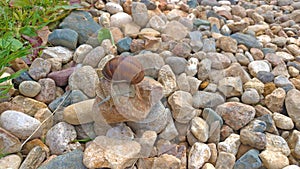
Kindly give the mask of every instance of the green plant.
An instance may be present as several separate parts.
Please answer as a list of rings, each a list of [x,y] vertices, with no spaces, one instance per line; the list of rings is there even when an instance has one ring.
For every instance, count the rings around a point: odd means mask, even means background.
[[[101,44],[103,40],[108,39],[110,40],[113,46],[115,46],[114,38],[113,37],[111,31],[107,28],[101,28],[103,29],[99,30],[98,35],[98,40],[100,44]]]

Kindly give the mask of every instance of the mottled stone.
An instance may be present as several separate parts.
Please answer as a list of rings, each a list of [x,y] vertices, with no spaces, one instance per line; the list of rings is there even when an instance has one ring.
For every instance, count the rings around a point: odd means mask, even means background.
[[[260,101],[260,97],[258,92],[257,91],[257,90],[251,88],[247,88],[249,89],[246,89],[242,95],[241,99],[243,103],[248,104],[255,104],[259,102]]]
[[[65,64],[71,61],[73,57],[73,52],[70,50],[64,47],[60,46],[57,46],[53,47],[48,47],[43,50],[41,56],[41,58],[47,59],[52,58],[59,58],[63,61],[61,62]]]
[[[51,66],[50,62],[41,58],[38,58],[34,60],[31,65],[28,72],[29,74],[34,80],[38,80],[42,78],[45,78],[50,71],[51,70]]]
[[[243,83],[243,84],[249,81],[250,79],[250,75],[244,70],[240,64],[236,63],[232,63],[228,68],[224,70],[224,74],[227,78],[229,76],[236,77],[240,77]],[[224,77],[223,75],[222,79]]]
[[[272,115],[274,116],[272,116],[276,126],[277,127],[284,130],[290,130],[294,128],[294,124],[291,118],[282,114],[276,112]]]
[[[148,12],[147,8],[145,4],[140,2],[133,2],[132,5],[132,9],[131,7],[133,21],[138,25],[142,27],[145,27],[148,22],[149,18]]]
[[[224,36],[224,37],[219,38],[216,43],[217,45],[217,47],[221,48],[223,51],[228,52],[235,53],[237,50],[237,42],[236,40],[231,38],[232,37],[228,37]]]
[[[5,154],[8,153],[14,153],[19,152],[21,147],[21,143],[19,139],[8,131],[3,128],[0,127],[0,145],[1,153]],[[2,161],[3,158],[0,160],[1,161]],[[21,164],[21,159],[20,162]],[[0,163],[3,163],[1,162]]]
[[[99,46],[93,49],[88,53],[87,53],[82,62],[83,64],[84,65],[88,65],[94,68],[96,68],[101,59],[105,56],[105,52],[103,47],[101,46]]]
[[[166,24],[166,26],[163,31],[164,32],[169,36],[176,40],[181,40],[186,37],[186,36],[188,33],[187,28],[179,22],[174,20]]]
[[[252,131],[248,129],[242,129],[240,133],[240,139],[242,144],[247,145],[248,145],[255,148],[259,150],[261,150],[265,149],[266,145],[266,135],[264,133],[260,132]]]
[[[219,105],[225,102],[225,99],[220,95],[216,93],[207,92],[203,91],[197,91],[193,96],[193,106],[196,108],[214,108]]]
[[[263,150],[259,155],[259,156],[262,161],[264,166],[268,168],[277,169],[281,169],[286,166],[289,165],[289,161],[288,158],[281,153],[276,152],[268,150]]]
[[[230,134],[229,137],[226,138],[223,142],[219,142],[218,145],[218,152],[225,152],[230,153],[234,155],[236,155],[238,151],[239,147],[241,143],[240,140],[240,136],[236,134]]]
[[[261,71],[270,72],[270,67],[267,62],[263,61],[255,61],[251,62],[248,66],[248,70],[249,69],[251,75],[255,77],[256,77],[257,73]]]
[[[252,149],[248,151],[238,159],[234,165],[233,169],[245,169],[260,168],[262,166],[262,162],[259,157],[259,151],[255,149]]]
[[[121,28],[121,26],[127,23],[133,22],[131,21],[133,20],[131,16],[124,12],[119,12],[117,13],[112,15],[110,19],[111,19],[111,21],[110,26],[112,27],[116,27]],[[116,38],[115,40],[117,40]]]
[[[216,169],[222,168],[223,169],[229,169],[233,168],[236,158],[235,157],[233,154],[225,152],[220,152],[218,156],[218,158],[216,162],[216,166],[215,164]]]
[[[105,4],[105,8],[110,14],[114,14],[119,12],[123,12],[123,9],[121,5],[113,2],[109,2]]]
[[[11,154],[13,155],[9,155],[1,158],[0,160],[0,164],[1,168],[6,169],[19,169],[19,165],[20,166],[22,161],[21,157],[15,154]]]
[[[146,54],[141,54],[133,56],[142,64],[146,76],[150,76],[154,78],[157,78],[158,74],[159,71],[164,64],[164,59],[157,54],[153,53],[144,53]],[[176,74],[174,71],[174,68],[173,71]],[[172,66],[171,67],[172,69]]]
[[[76,50],[75,49],[73,60],[77,63],[82,63],[86,56],[93,48],[91,45],[85,44],[80,45]]]
[[[250,80],[243,85],[244,90],[249,89],[247,88],[252,88],[257,90],[257,92],[261,94],[264,93],[264,89],[265,85],[260,81],[256,78],[254,78]]]
[[[220,53],[213,52],[209,52],[209,54],[208,52],[206,56],[207,58],[207,59],[211,60],[212,64],[211,62],[211,67],[214,69],[224,69],[229,67],[231,63],[231,61],[228,56]]]
[[[289,156],[291,151],[290,150],[289,146],[288,145],[288,144],[285,139],[280,136],[268,133],[266,133],[266,138],[267,142],[266,146],[266,150],[269,150],[275,152],[281,153],[286,156]]]
[[[64,120],[70,124],[74,125],[78,125],[92,122],[93,121],[92,116],[92,109],[95,99],[90,99],[88,100],[82,101],[71,105],[65,108],[63,114],[63,116]]]
[[[180,74],[177,78],[177,86],[179,90],[183,91],[188,92],[190,91],[190,87],[187,79],[187,75],[184,73]]]
[[[23,95],[29,97],[35,97],[41,90],[41,86],[38,82],[32,81],[24,81],[20,83],[19,88],[19,92]]]
[[[265,103],[266,105],[271,111],[276,112],[282,112],[283,108],[283,106],[286,94],[284,90],[285,89],[279,88],[276,89],[270,94],[265,97]]]
[[[56,98],[56,88],[55,81],[49,78],[44,78],[42,79],[41,79],[37,82],[40,84],[41,88],[41,90],[38,95],[36,95],[35,99],[41,102],[48,104]]]
[[[222,79],[221,79],[218,84],[218,90],[226,96],[226,97],[241,96],[243,92],[242,83],[241,78],[239,77],[226,77]]]
[[[15,97],[14,97],[12,101],[12,105],[14,105],[20,108],[19,110],[31,116],[35,115],[39,109],[46,108],[47,108],[47,105],[45,103],[32,99],[33,98],[24,97],[20,95]]]
[[[198,139],[198,141],[202,142],[206,142],[209,136],[209,127],[205,120],[201,119],[203,118],[198,117],[194,117],[191,122],[191,131],[194,136]]]
[[[180,159],[179,159],[172,155],[164,154],[158,157],[154,158],[154,162],[153,163],[152,168],[166,168],[179,169],[181,164],[181,163]]]
[[[299,109],[300,99],[300,94],[299,90],[293,89],[287,93],[285,100],[285,103],[287,111],[287,112],[289,116],[295,123],[297,128],[299,129],[300,127],[300,117],[298,112],[300,111]]]
[[[32,148],[28,155],[27,155],[25,159],[21,165],[19,169],[25,169],[32,168],[30,167],[36,168],[43,162],[46,157],[46,154],[43,148],[39,146],[35,146],[37,147]]]
[[[211,155],[210,149],[206,144],[198,142],[196,142],[191,148],[191,149],[188,156],[188,168],[191,169],[196,169],[201,168],[204,164],[204,163],[208,162],[209,159]]]

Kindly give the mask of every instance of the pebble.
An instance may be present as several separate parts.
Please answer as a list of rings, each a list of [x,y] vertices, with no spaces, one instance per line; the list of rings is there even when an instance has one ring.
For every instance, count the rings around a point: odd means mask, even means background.
[[[273,82],[274,78],[275,77],[273,73],[266,71],[258,71],[256,74],[256,78],[262,82],[265,83]]]
[[[231,37],[224,36],[224,37],[219,38],[216,43],[217,45],[217,47],[221,48],[223,51],[228,52],[235,53],[237,50],[237,42],[236,40],[231,38]]]
[[[162,84],[164,93],[165,96],[169,96],[172,92],[174,92],[177,86],[176,79],[176,77],[171,68],[169,65],[166,65],[162,66],[158,73],[158,82],[160,82]]]
[[[285,167],[289,165],[289,161],[288,158],[281,153],[276,152],[269,150],[263,150],[259,155],[259,156],[262,161],[264,166],[268,168],[276,169],[280,169]]]
[[[243,88],[241,78],[239,77],[226,77],[222,79],[221,79],[218,84],[218,90],[227,97],[240,96],[241,96],[243,92]]]
[[[256,149],[261,150],[265,149],[266,145],[266,135],[264,133],[257,131],[252,131],[246,128],[247,129],[242,129],[240,133],[240,139],[242,144],[251,146],[252,147]]]
[[[36,95],[35,99],[38,101],[48,104],[53,101],[56,97],[56,88],[55,81],[49,78],[45,78],[41,79],[37,82],[40,84],[41,88],[40,94]]]
[[[74,53],[73,60],[77,63],[82,63],[86,56],[93,48],[91,45],[85,44],[80,45],[78,48],[77,47]]]
[[[286,96],[286,94],[285,90],[281,88],[278,88],[276,89],[270,94],[265,97],[265,103],[268,108],[272,111],[275,112],[280,112],[278,113],[282,112],[283,108],[284,101]]]
[[[198,142],[194,143],[196,144],[193,144],[188,155],[188,168],[193,169],[197,169],[202,167],[209,159],[211,155],[210,149],[206,144]]]
[[[8,110],[4,112],[3,112],[0,117],[0,123],[3,128],[11,133],[21,139],[27,139],[41,124],[38,120],[22,112],[12,110]],[[39,137],[41,134],[41,129],[40,129],[31,137],[34,138]]]
[[[179,22],[174,20],[166,24],[166,25],[163,31],[164,32],[169,36],[175,40],[181,40],[187,36],[188,32],[187,28]]]
[[[63,61],[61,62],[65,64],[71,61],[73,57],[73,52],[70,50],[64,47],[60,46],[57,46],[53,47],[48,47],[43,50],[41,56],[41,58],[45,59],[54,58],[59,58]]]
[[[119,12],[110,16],[112,17],[110,18],[111,20],[110,26],[112,27],[116,27],[121,28],[121,26],[126,24],[132,22],[133,20],[131,16],[124,12]]]
[[[35,147],[31,149],[31,150],[21,165],[19,169],[26,169],[31,167],[36,168],[43,162],[46,157],[46,154],[42,147],[38,146]]]
[[[249,48],[261,48],[262,46],[254,36],[253,38],[253,36],[241,33],[236,33],[234,34],[233,35],[232,33],[231,38],[235,39],[238,43],[238,44],[242,44],[248,47]]]
[[[294,124],[291,118],[282,114],[276,112],[272,115],[274,116],[272,116],[276,126],[277,127],[284,130],[290,130],[294,128]]]
[[[189,64],[188,63],[184,58],[178,57],[168,57],[165,61],[165,63],[169,65],[172,69],[172,70],[176,76],[177,75],[178,75],[184,72],[185,71],[185,67]]]
[[[75,67],[71,67],[71,68],[64,69],[62,70],[49,73],[47,77],[54,80],[56,85],[62,87],[67,85],[68,83],[69,76],[74,72],[76,68]]]
[[[132,17],[134,22],[138,25],[142,27],[145,27],[149,20],[148,12],[147,8],[145,4],[140,2],[133,2],[132,5],[132,10],[131,8],[132,13]]]
[[[220,95],[216,93],[207,92],[203,91],[197,91],[193,96],[193,106],[196,108],[214,108],[221,104],[225,102],[225,99]]]
[[[214,52],[210,52],[208,53],[207,53],[206,57],[212,62],[211,67],[214,69],[221,70],[219,69],[224,69],[229,67],[231,63],[231,60],[226,55],[219,53]]]
[[[99,46],[93,49],[88,53],[87,53],[82,62],[84,66],[85,65],[88,65],[94,68],[95,68],[99,65],[98,64],[103,57],[104,59],[105,53],[104,48],[101,46]]]
[[[19,167],[21,164],[22,160],[20,156],[13,154],[11,155],[9,155],[1,158],[0,160],[0,164],[1,168],[6,169],[19,169]]]
[[[64,121],[70,124],[75,125],[85,124],[88,123],[93,122],[93,119],[91,115],[92,115],[93,105],[95,101],[95,99],[90,99],[86,100],[76,103],[70,105],[63,110],[63,115]]]
[[[191,130],[192,134],[196,137],[198,141],[203,142],[203,143],[206,142],[209,136],[209,127],[205,120],[201,119],[203,118],[198,117],[194,117],[191,122]]]
[[[164,64],[164,59],[157,54],[153,53],[146,53],[144,54],[139,54],[134,56],[142,65],[144,69],[144,72],[146,76],[150,76],[154,78],[156,78],[158,77],[158,73],[161,68]],[[174,72],[174,69],[172,69],[174,73],[176,74],[176,72]],[[171,68],[173,67],[170,64]]]
[[[177,129],[174,123],[173,117],[169,109],[166,109],[167,113],[168,117],[167,115],[168,120],[166,121],[168,121],[167,125],[163,131],[159,134],[159,138],[161,138],[167,140],[171,140],[178,136],[179,134]]]
[[[300,92],[298,90],[294,89],[293,89],[288,92],[285,98],[285,103],[287,111],[288,114],[291,119],[295,122],[296,128],[300,129],[300,118],[298,113],[296,112],[300,111],[298,106],[300,103],[300,99],[299,101],[300,96]]]
[[[235,157],[233,154],[225,152],[220,152],[218,156],[218,158],[216,162],[216,166],[215,164],[216,169],[221,168],[223,168],[228,169],[233,168],[233,167],[235,163],[236,158]]]
[[[260,101],[260,97],[258,92],[257,91],[257,90],[251,88],[247,88],[249,89],[246,89],[242,95],[241,99],[243,103],[248,104],[256,104]]]
[[[259,151],[255,149],[252,149],[248,151],[238,159],[235,163],[233,168],[236,169],[245,169],[260,168],[262,166],[262,162],[259,157]]]
[[[58,46],[62,46],[73,50],[76,49],[78,38],[78,33],[76,31],[69,29],[56,29],[51,33],[50,33],[48,37],[48,41],[51,45]]]
[[[123,12],[123,9],[121,5],[113,2],[109,2],[105,4],[105,9],[111,14],[115,14],[119,12]]]
[[[118,52],[122,53],[123,52],[127,52],[131,49],[130,48],[132,41],[133,40],[129,37],[125,37],[121,39],[117,42],[116,46],[117,44],[117,48]]]
[[[19,111],[23,111],[22,112],[31,116],[34,116],[37,112],[39,110],[43,108],[47,108],[47,105],[44,103],[31,98],[25,97],[20,95],[15,97],[12,100],[12,105],[14,105],[20,108]]]
[[[248,70],[249,69],[251,75],[255,77],[257,76],[257,73],[261,71],[270,72],[270,67],[268,63],[264,61],[255,61],[251,62],[248,66]]]
[[[189,92],[190,90],[190,86],[188,82],[187,77],[185,73],[180,74],[177,78],[177,85],[178,89],[182,91]]]
[[[225,152],[230,153],[234,155],[236,155],[238,151],[239,147],[241,143],[240,140],[240,136],[236,134],[230,134],[223,142],[219,142],[218,145],[218,152]]]
[[[198,79],[202,80],[206,80],[209,76],[209,73],[211,70],[212,61],[211,60],[206,58],[206,59],[201,60],[201,61],[198,66]]]
[[[50,59],[45,59],[50,62],[51,66],[51,72],[60,71],[62,68],[62,59],[60,58],[48,58]]]
[[[281,153],[286,156],[289,156],[290,154],[290,149],[288,145],[288,144],[285,139],[280,136],[268,133],[266,133],[267,144],[266,145],[266,150],[268,150],[276,152]]]
[[[41,86],[38,82],[32,81],[24,81],[20,83],[19,88],[19,92],[23,95],[27,97],[35,97],[41,90]]]
[[[19,139],[8,131],[1,127],[0,128],[0,143],[1,153],[5,154],[8,153],[15,153],[20,151],[21,143]],[[5,157],[1,159],[0,158],[0,163],[4,162],[6,162],[1,160],[5,158]],[[20,162],[21,164],[21,160],[20,158]]]
[[[155,168],[180,168],[181,162],[179,159],[172,155],[164,154],[160,156],[156,158],[155,157],[152,167]]]
[[[50,71],[51,70],[51,66],[50,62],[41,58],[38,58],[34,60],[31,65],[29,69],[28,73],[34,80],[38,80],[42,78],[45,78]]]
[[[181,57],[186,58],[190,55],[192,49],[187,43],[184,42],[176,44],[174,48],[172,49],[172,53],[176,55],[177,56]]]
[[[20,76],[17,77],[12,80],[13,84],[15,88],[18,88],[21,82],[22,83],[24,81],[33,81],[33,80],[30,76],[28,72],[29,71],[25,71],[21,73]]]

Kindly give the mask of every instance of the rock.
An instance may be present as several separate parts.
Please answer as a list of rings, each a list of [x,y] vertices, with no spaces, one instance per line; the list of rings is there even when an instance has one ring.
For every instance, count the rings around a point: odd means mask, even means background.
[[[41,86],[38,82],[32,81],[24,81],[20,83],[19,88],[19,92],[23,95],[29,97],[35,97],[41,90]]]
[[[65,64],[71,61],[73,57],[73,52],[66,48],[61,46],[57,46],[53,47],[48,47],[43,50],[41,56],[41,58],[48,59],[53,58],[57,58],[61,59],[63,64]],[[42,66],[44,66],[43,64]]]
[[[297,10],[293,10],[293,11],[289,16],[289,18],[297,23],[299,23],[300,21],[299,17],[300,15],[300,10],[299,9]]]
[[[299,169],[300,167],[296,165],[289,165],[283,168],[284,169]]]
[[[238,5],[234,5],[233,7],[232,5],[232,15],[240,16],[242,18],[246,17],[247,15],[246,11],[242,6]]]
[[[224,152],[220,152],[218,156],[218,159],[217,159],[215,167],[218,169],[221,168],[228,169],[233,168],[234,164],[236,159],[234,155],[230,153]]]
[[[83,101],[73,104],[72,104],[64,109],[63,116],[64,120],[68,123],[74,125],[78,125],[92,122],[93,121],[92,116],[92,110],[95,99],[90,99],[88,100]]]
[[[217,45],[217,47],[221,48],[223,51],[228,52],[235,53],[237,50],[237,42],[236,40],[231,38],[231,37],[224,36],[224,37],[219,38],[216,43]]]
[[[274,82],[277,87],[281,87],[285,89],[286,86],[291,86],[293,87],[291,82],[289,81],[288,77],[287,77],[283,75],[280,75],[274,78]]]
[[[123,123],[122,123],[118,125],[109,129],[106,134],[107,137],[120,140],[133,140],[134,138],[134,134],[130,128]],[[155,139],[156,137],[156,133],[154,132],[152,133],[155,133]]]
[[[209,136],[209,127],[207,123],[202,118],[198,117],[194,117],[191,122],[191,131],[194,136],[199,140],[197,141],[204,142],[202,143],[206,142]]]
[[[225,152],[230,153],[234,155],[236,155],[238,151],[239,147],[241,143],[240,140],[240,136],[236,134],[230,134],[229,137],[226,138],[223,142],[219,142],[218,145],[218,150],[219,154],[221,152]]]
[[[69,29],[56,29],[51,33],[49,34],[48,38],[48,42],[54,46],[63,46],[70,49],[76,49],[78,38],[78,33],[76,31]]]
[[[37,146],[33,148],[29,153],[21,165],[19,169],[23,169],[32,168],[30,167],[36,168],[43,162],[46,157],[46,154],[44,150],[39,146]]]
[[[262,82],[265,83],[273,82],[274,78],[274,74],[270,72],[266,71],[260,71],[256,73],[256,78]]]
[[[272,71],[272,72],[274,75],[275,76],[283,75],[282,76],[290,77],[290,75],[288,71],[287,67],[285,63],[281,63],[279,64],[275,67],[274,68]]]
[[[34,114],[34,118],[35,118],[41,122],[42,124],[41,129],[42,127],[42,138],[44,138],[49,129],[53,126],[53,118],[52,114],[53,115],[51,111],[47,108],[42,108],[44,109],[39,109],[35,115]]]
[[[289,163],[288,158],[281,153],[275,152],[268,150],[263,150],[259,155],[259,156],[262,161],[264,166],[268,168],[276,169],[280,169],[284,167],[289,165]]]
[[[287,45],[287,49],[295,56],[299,56],[300,54],[299,49],[300,51],[300,48],[295,44],[289,44],[291,45]]]
[[[99,43],[97,40],[97,39],[98,30],[101,28],[100,25],[95,22],[92,17],[90,13],[86,11],[82,11],[78,10],[80,11],[74,11],[65,18],[64,19],[59,25],[59,28],[66,29],[66,28],[71,29],[77,32],[78,34],[78,41],[80,45],[83,44],[89,44],[93,46],[94,47],[99,45]],[[87,29],[82,29],[82,28],[86,28]]]
[[[191,94],[187,92],[181,91],[176,91],[168,98],[168,102],[170,105],[172,110],[172,114],[174,118],[177,122],[184,123],[188,123],[192,118],[196,116],[196,112],[194,108],[192,107],[193,99]]]
[[[252,107],[251,106],[236,102],[227,102],[217,106],[216,111],[225,121],[226,125],[227,124],[235,130],[237,130],[241,128],[247,124],[254,118],[255,114],[255,109]]]
[[[211,38],[207,38],[209,39],[204,39],[203,42],[203,46],[202,51],[207,52],[216,52],[216,46],[215,39]]]
[[[57,71],[49,73],[47,77],[52,79],[54,80],[56,85],[58,86],[62,86],[62,87],[67,85],[68,83],[69,76],[75,71],[75,67],[70,67],[72,68],[68,68],[60,71]]]
[[[251,75],[255,77],[256,77],[258,72],[262,71],[266,72],[270,72],[270,67],[267,62],[263,61],[255,61],[251,62],[248,66],[248,70],[249,69]]]
[[[294,124],[291,118],[282,114],[276,112],[272,114],[274,115],[272,116],[276,126],[277,127],[284,130],[290,130],[294,128]]]
[[[142,27],[145,27],[149,20],[148,11],[146,5],[143,3],[137,2],[133,2],[132,5],[132,9],[131,7],[133,21],[138,25]]]
[[[140,144],[134,141],[122,140],[120,140],[109,138],[105,136],[98,136],[87,147],[84,152],[83,162],[86,167],[91,168],[100,168],[104,167],[113,168],[119,168],[132,166],[139,156],[138,153],[140,152],[141,148]]]
[[[84,58],[82,63],[84,64],[82,65],[88,65],[94,68],[95,68],[99,65],[98,64],[103,57],[104,59],[105,53],[104,48],[101,46],[99,46],[93,49],[87,54],[86,54],[85,58]]]
[[[262,162],[259,157],[259,151],[255,149],[252,149],[248,151],[238,159],[235,163],[233,168],[236,169],[245,169],[260,168],[262,166]]]
[[[89,97],[95,97],[96,93],[95,92],[96,84],[98,83],[99,79],[97,74],[95,70],[90,66],[84,66],[79,68],[78,68],[70,75],[69,80],[69,86],[71,90],[80,90]]]
[[[163,66],[162,66],[158,73],[158,82],[160,82],[162,84],[164,93],[165,96],[169,96],[171,93],[175,91],[176,87],[177,87],[175,74],[173,72],[170,66],[169,65],[165,65]]]
[[[26,81],[33,81],[33,80],[30,76],[28,72],[29,71],[25,71],[21,73],[20,76],[17,77],[12,80],[13,83],[15,88],[18,88],[21,82]]]
[[[284,61],[286,62],[289,61],[294,60],[294,56],[286,52],[282,52],[280,51],[275,53],[277,56],[278,57]]]
[[[208,162],[209,159],[211,155],[210,149],[206,144],[198,142],[196,142],[191,148],[188,157],[188,168],[191,169],[196,169],[201,168],[204,164],[204,163]]]
[[[91,50],[92,52],[93,47],[90,45],[87,44],[83,44],[81,45],[75,50],[73,60],[77,63],[82,63],[86,56]]]
[[[226,97],[241,96],[242,92],[243,94],[242,82],[240,77],[226,77],[222,79],[219,82],[218,86],[218,90],[226,96]]]
[[[45,78],[50,71],[51,69],[51,65],[49,61],[48,63],[48,61],[41,58],[38,58],[34,60],[31,65],[28,72],[31,77],[35,80],[38,80],[42,78]]]
[[[153,153],[154,145],[156,141],[157,137],[157,133],[154,131],[148,130],[146,131],[141,133],[141,131],[139,134],[137,140],[140,145],[141,145],[141,149],[139,154],[140,158],[145,158],[149,157]],[[131,134],[133,134],[132,136],[135,134],[133,133]]]
[[[73,149],[77,149],[76,148],[81,145],[78,143],[72,143],[73,140],[76,139],[77,135],[74,126],[71,125],[65,122],[60,122],[55,125],[47,132],[46,139],[46,143],[49,147],[51,152],[51,154],[55,154],[60,155]]]
[[[185,68],[185,73],[189,76],[195,76],[197,74],[198,70],[198,68],[197,68],[199,63],[198,59],[193,57],[192,57],[188,60],[187,65]]]
[[[216,93],[207,92],[203,91],[197,91],[193,96],[193,106],[196,108],[214,108],[219,105],[225,102],[225,99],[220,95]]]
[[[1,153],[6,154],[19,152],[21,148],[21,143],[19,139],[8,131],[3,128],[0,127],[0,145]],[[0,164],[6,161],[2,161],[3,158],[4,159],[6,158],[4,157],[1,159],[0,160]],[[21,162],[21,158],[20,161],[19,166]],[[1,164],[0,166],[2,166]]]
[[[276,89],[270,94],[265,97],[265,103],[268,108],[272,111],[275,112],[280,112],[278,113],[282,112],[283,108],[283,106],[286,94],[284,90],[285,89],[279,88]]]
[[[250,88],[248,88],[242,95],[241,99],[243,103],[248,104],[256,104],[260,101],[260,97],[258,92],[257,91],[257,90]]]
[[[252,147],[256,149],[261,150],[265,149],[266,145],[266,135],[264,133],[260,132],[252,131],[248,129],[242,129],[240,133],[240,139],[242,144],[251,146]]]
[[[44,155],[49,156],[50,152],[49,148],[44,144],[42,140],[38,139],[34,139],[30,141],[25,144],[22,149],[22,153],[26,154],[27,156],[30,152],[30,150],[31,152],[33,148],[38,147],[42,148],[43,150],[44,151],[37,150],[37,151],[42,153],[40,154],[41,156]],[[34,151],[36,151],[35,149]]]
[[[243,85],[244,90],[249,89],[247,88],[251,88],[256,89],[259,94],[260,94],[264,93],[264,89],[265,85],[260,81],[256,78],[254,78],[250,80]]]
[[[173,117],[169,109],[166,109],[167,113],[167,119],[168,117],[167,122],[168,122],[167,125],[163,131],[159,134],[159,138],[161,138],[167,140],[171,140],[178,136],[179,134],[176,127],[175,126],[174,122]]]
[[[229,67],[224,70],[224,75],[227,77],[231,76],[234,77],[238,77],[236,76],[240,77],[243,83],[243,84],[249,81],[250,79],[250,75],[244,70],[240,64],[236,63],[232,63]],[[222,78],[224,77],[223,75]]]
[[[44,78],[42,79],[41,79],[37,82],[39,83],[41,87],[41,91],[40,92],[35,98],[37,100],[41,102],[43,102],[47,104],[48,104],[55,99],[56,95],[56,86],[54,80],[53,80],[49,78]]]
[[[113,2],[109,2],[105,4],[105,8],[107,11],[108,12],[111,14],[115,14],[119,12],[123,12],[123,9],[121,5]]]
[[[83,158],[83,153],[81,150],[77,149],[62,155],[60,155],[54,158],[45,164],[39,167],[39,169],[45,169],[60,168],[64,168],[81,169],[86,169],[86,168],[82,162]]]
[[[153,163],[152,168],[168,168],[168,167],[170,168],[179,169],[181,164],[181,161],[179,159],[172,155],[164,154],[156,158],[154,158],[154,162]]]
[[[137,36],[135,35],[139,34],[141,27],[135,23],[133,22],[129,23],[128,23],[124,25],[122,25],[122,32],[123,32],[125,36]]]
[[[190,91],[190,87],[188,82],[187,77],[185,73],[180,74],[177,78],[177,86],[179,90],[183,91],[188,92]]]
[[[0,123],[3,128],[11,133],[21,139],[27,139],[41,124],[38,120],[24,113],[16,111],[10,110],[6,110],[8,111],[3,112],[0,117]],[[41,129],[40,129],[31,137],[34,138],[39,137],[41,134]]]
[[[24,69],[28,69],[28,66],[22,58],[18,58],[14,59],[14,60],[10,62],[11,66],[11,67],[14,71],[18,71]]]
[[[190,88],[190,92],[192,95],[198,91],[199,87],[202,82],[203,81],[201,81],[195,77],[188,76],[187,78]]]
[[[153,53],[144,53],[146,54],[141,54],[133,56],[142,64],[146,76],[150,76],[154,78],[157,78],[158,74],[159,71],[164,64],[164,59],[157,54]],[[174,68],[173,71],[176,74],[174,71]],[[172,66],[171,67],[172,69]]]
[[[201,61],[198,66],[199,66],[198,69],[198,79],[202,80],[206,80],[209,76],[209,73],[211,70],[212,61],[209,59],[206,58],[202,60]]]
[[[111,21],[110,26],[112,27],[116,27],[121,28],[121,26],[126,24],[132,22],[132,20],[133,20],[131,16],[124,12],[119,12],[117,13],[112,15],[110,19],[111,19]],[[116,38],[115,41],[117,40]]]
[[[281,153],[286,156],[289,156],[291,151],[290,150],[290,149],[287,142],[286,143],[285,139],[280,136],[268,133],[266,133],[267,144],[266,145],[266,150],[269,150],[275,152]]]
[[[149,23],[150,27],[154,29],[155,30],[159,31],[160,32],[162,31],[165,25],[165,21],[160,17],[157,15],[155,15],[151,17],[149,21]]]
[[[27,114],[31,116],[34,116],[37,112],[38,110],[43,108],[47,108],[47,105],[45,103],[41,102],[38,101],[31,98],[24,97],[20,95],[15,97],[14,97],[12,101],[12,105],[14,106],[14,105],[20,108],[19,112],[20,111],[22,111],[22,112]]]
[[[300,147],[300,132],[296,130],[293,130],[289,137],[287,141],[291,151],[291,155],[298,159],[299,159],[300,155],[299,151],[298,151]]]
[[[175,40],[181,40],[187,36],[188,32],[187,28],[179,22],[174,20],[170,21],[172,22],[167,23],[163,31],[165,33],[169,36]]]
[[[6,168],[9,169],[7,168],[12,169],[19,169],[19,165],[20,166],[22,161],[21,157],[15,154],[12,154],[1,158],[0,160],[0,164],[1,168],[6,169]]]
[[[177,43],[173,49],[172,48],[172,53],[177,56],[181,57],[186,58],[190,55],[192,48],[187,44],[189,43],[182,42],[181,43]]]
[[[128,52],[130,50],[130,46],[132,42],[132,39],[130,37],[126,37],[121,39],[117,42],[116,46],[117,45],[118,52],[122,53],[123,52]]]
[[[241,32],[249,26],[249,23],[242,21],[238,22],[236,22],[228,23],[227,25],[232,32]]]
[[[210,108],[205,108],[202,113],[202,115],[206,122],[209,126],[209,138],[208,142],[214,143],[218,143],[220,140],[220,131],[222,124],[223,126],[223,121],[221,117],[213,110]]]
[[[169,58],[165,59],[165,63],[169,65],[172,69],[175,75],[178,75],[184,72],[185,70],[186,65],[187,67],[188,61],[187,63],[186,59],[180,57],[176,57],[170,56],[172,57],[167,57]]]
[[[238,44],[242,44],[248,47],[249,48],[261,48],[262,46],[254,36],[253,38],[253,36],[241,33],[236,33],[234,34],[233,35],[232,33],[231,38],[235,39],[238,43]]]
[[[285,100],[285,103],[288,115],[292,119],[294,123],[295,121],[296,128],[300,129],[300,118],[299,113],[297,113],[299,110],[300,98],[300,94],[299,90],[293,89],[287,93]]]
[[[62,59],[60,58],[47,58],[49,59],[45,59],[50,62],[51,66],[51,72],[60,71],[62,68]]]
[[[231,62],[231,61],[226,55],[219,53],[214,52],[211,52],[207,53],[206,57],[210,60],[211,60],[212,64],[211,62],[211,67],[214,69],[219,69],[217,70],[228,68],[230,66]]]

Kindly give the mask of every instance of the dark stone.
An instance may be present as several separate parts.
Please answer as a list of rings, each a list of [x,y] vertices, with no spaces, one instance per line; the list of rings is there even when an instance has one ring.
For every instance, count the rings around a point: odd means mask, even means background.
[[[266,126],[266,130],[265,131],[272,133],[277,134],[278,132],[275,125],[271,115],[270,114],[266,114],[264,115],[257,118],[257,119],[265,122]]]
[[[78,37],[78,33],[76,31],[69,29],[55,29],[50,35],[49,33],[48,42],[54,46],[62,46],[66,47],[70,49],[76,49],[77,45]]]
[[[255,149],[251,149],[238,159],[235,164],[233,168],[234,169],[256,169],[261,167],[262,166],[262,162],[259,157],[259,151]]]
[[[73,11],[70,15],[65,18],[61,24],[60,22],[59,28],[66,29],[66,28],[71,29],[77,32],[78,34],[78,40],[79,44],[89,44],[94,47],[99,46],[100,44],[97,38],[99,29],[101,29],[101,26],[94,21],[90,13],[89,13],[85,11]]]
[[[300,64],[297,62],[290,62],[290,60],[287,64],[287,66],[292,66],[296,68],[296,69],[300,71]]]
[[[49,73],[47,77],[53,79],[55,82],[57,86],[66,86],[68,83],[68,79],[71,74],[75,71],[75,67],[71,67],[60,71],[57,71]]]
[[[263,71],[259,71],[256,76],[260,81],[264,83],[273,82],[275,76],[271,72]]]
[[[117,48],[118,52],[123,53],[121,52],[126,52],[130,50],[131,42],[132,44],[132,39],[130,37],[126,37],[121,39],[117,42],[116,46],[117,44]]]
[[[197,0],[188,0],[187,3],[187,5],[191,8],[195,8],[199,5],[198,4]]]
[[[77,149],[73,151],[62,155],[60,155],[48,162],[47,164],[43,165],[37,169],[51,169],[55,168],[68,169],[66,168],[73,169],[86,169],[86,168],[82,162],[83,160],[83,152],[80,150]]]
[[[194,26],[198,27],[202,25],[206,26],[210,26],[210,22],[206,20],[198,19],[194,19],[193,24]]]
[[[256,38],[250,35],[245,34],[241,33],[234,33],[236,34],[232,34],[231,37],[232,38],[236,40],[237,40],[238,44],[242,44],[248,47],[249,48],[262,48],[262,46]]]
[[[263,51],[264,55],[267,55],[269,53],[275,53],[275,50],[271,48],[262,48],[262,53]]]
[[[145,4],[148,10],[155,10],[157,6],[153,1],[149,0],[141,0],[140,2]]]
[[[220,6],[220,4],[215,0],[202,0],[201,3],[201,5],[206,6]]]
[[[25,71],[21,73],[20,76],[12,80],[13,84],[14,84],[14,88],[17,88],[15,89],[19,88],[20,83],[24,81],[34,81],[30,76],[28,73],[28,71]]]

